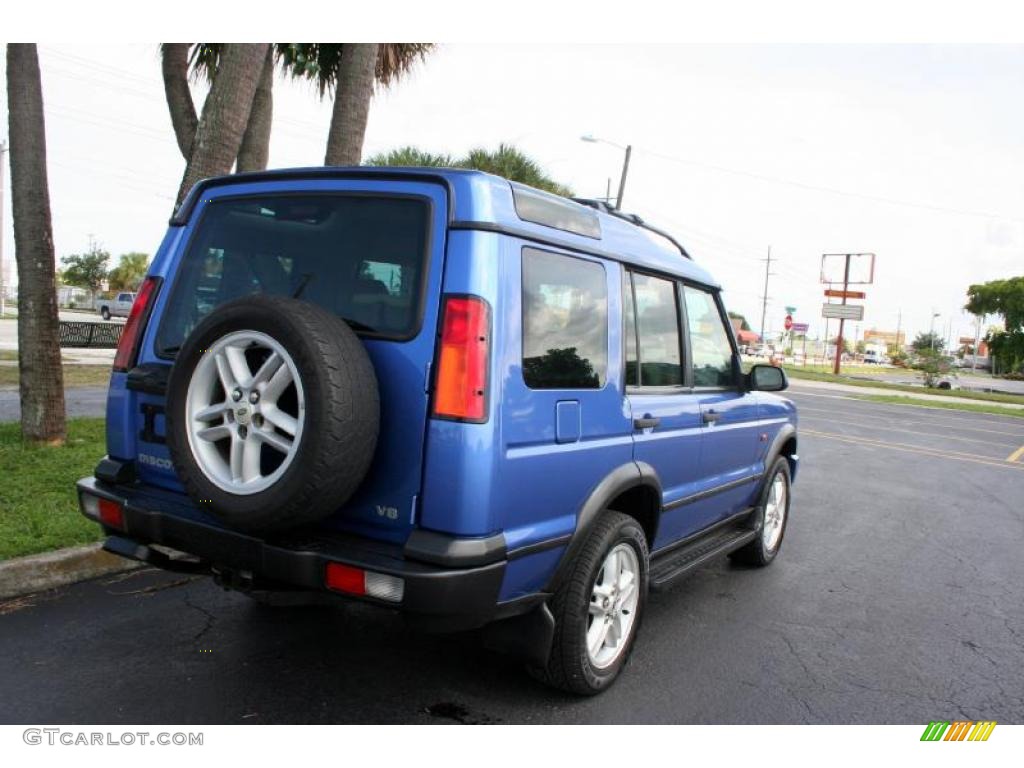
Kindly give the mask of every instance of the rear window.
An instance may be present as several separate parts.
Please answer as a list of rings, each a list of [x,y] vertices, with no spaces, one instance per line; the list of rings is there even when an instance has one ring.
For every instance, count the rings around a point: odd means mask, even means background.
[[[288,195],[229,199],[209,202],[181,261],[156,342],[157,354],[172,356],[199,321],[220,304],[255,293],[295,297],[318,304],[345,319],[360,334],[395,339],[412,338],[420,327],[428,241],[429,203],[418,198],[324,195]]]

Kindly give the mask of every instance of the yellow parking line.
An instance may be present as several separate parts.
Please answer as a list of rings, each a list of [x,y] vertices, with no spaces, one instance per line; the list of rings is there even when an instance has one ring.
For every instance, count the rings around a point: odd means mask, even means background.
[[[1009,456],[1006,460],[1008,462],[1018,462],[1024,455],[1024,446],[1021,446]]]
[[[801,433],[854,444],[858,444],[873,447],[881,447],[915,453],[922,455],[981,464],[1024,471],[1024,465],[1010,463],[977,455],[954,452],[949,452],[896,443],[889,443],[872,439],[812,430],[804,428]]]

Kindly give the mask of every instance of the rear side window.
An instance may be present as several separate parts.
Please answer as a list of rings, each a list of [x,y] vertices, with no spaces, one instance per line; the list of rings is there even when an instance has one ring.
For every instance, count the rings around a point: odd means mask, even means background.
[[[528,248],[522,255],[523,317],[523,375],[527,386],[536,389],[594,389],[603,387],[606,379],[608,357],[607,285],[603,267],[597,263]]]
[[[683,382],[679,326],[679,313],[677,304],[675,282],[639,273],[633,273],[633,286],[639,354],[640,386],[681,386]]]
[[[418,198],[323,195],[285,195],[228,199],[209,202],[183,256],[156,340],[158,355],[173,355],[199,321],[220,304],[254,293],[296,297],[320,305],[345,319],[360,334],[396,339],[409,339],[419,331],[428,246],[429,202]]]

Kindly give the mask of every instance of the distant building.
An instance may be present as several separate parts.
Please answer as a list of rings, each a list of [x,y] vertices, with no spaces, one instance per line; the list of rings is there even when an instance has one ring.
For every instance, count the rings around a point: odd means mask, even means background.
[[[863,339],[866,344],[871,343],[888,345],[895,345],[901,349],[906,345],[905,334],[902,330],[898,332],[881,330],[872,328],[865,331]]]
[[[736,337],[738,342],[741,346],[745,346],[757,344],[760,342],[760,336],[756,333],[752,331],[738,330],[736,332]]]

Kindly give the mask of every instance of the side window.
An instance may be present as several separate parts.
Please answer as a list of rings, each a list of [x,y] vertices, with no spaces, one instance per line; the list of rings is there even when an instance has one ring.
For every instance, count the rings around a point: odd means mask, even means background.
[[[601,388],[606,381],[608,336],[607,287],[604,269],[597,263],[528,248],[522,255],[523,353],[523,376],[528,387],[536,389],[568,389]]]
[[[694,386],[727,387],[734,385],[733,356],[731,344],[714,296],[711,292],[685,285],[684,292],[694,379]]]
[[[633,281],[636,319],[639,343],[640,386],[680,386],[683,382],[680,348],[679,315],[677,304],[675,284],[670,281],[634,272]]]

